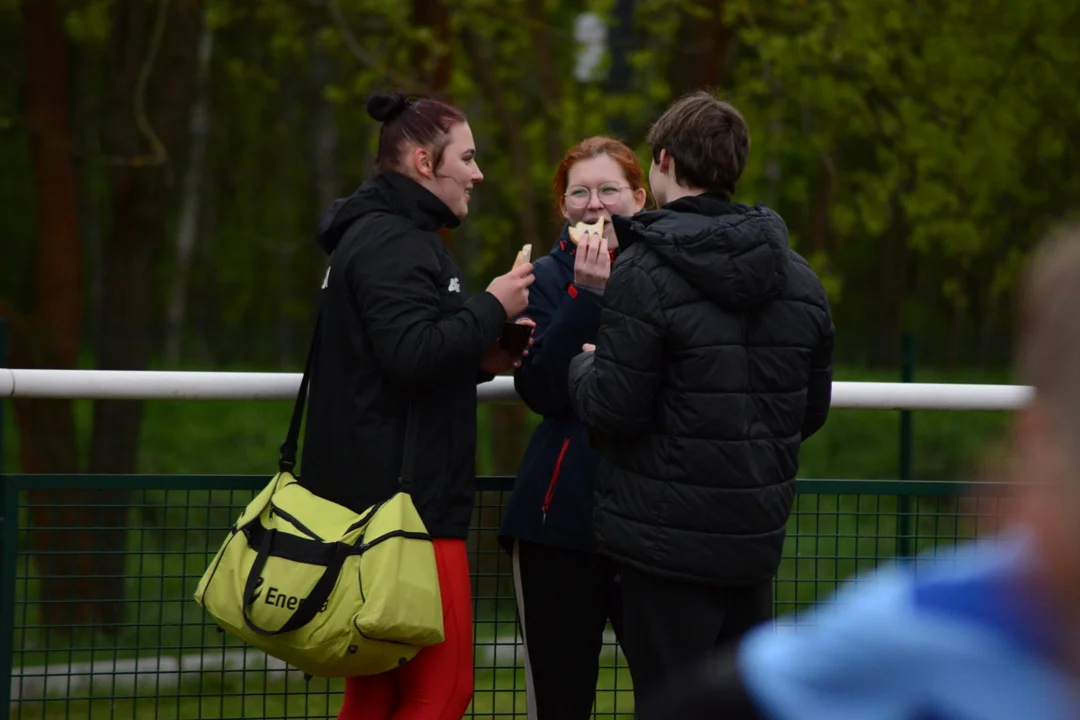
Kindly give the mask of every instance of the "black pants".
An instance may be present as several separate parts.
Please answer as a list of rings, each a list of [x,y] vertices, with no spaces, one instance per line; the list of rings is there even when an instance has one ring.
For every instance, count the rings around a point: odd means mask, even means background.
[[[633,682],[636,708],[646,703],[650,692],[676,673],[692,670],[697,661],[714,649],[735,641],[755,625],[772,618],[772,581],[745,587],[716,587],[671,580],[624,567],[620,572],[623,598],[624,630],[621,641]]]
[[[525,657],[529,720],[587,720],[591,717],[599,673],[599,658],[606,624],[610,618],[618,640],[622,638],[622,610],[616,565],[602,556],[519,541],[514,548],[514,573],[518,610],[525,642]]]

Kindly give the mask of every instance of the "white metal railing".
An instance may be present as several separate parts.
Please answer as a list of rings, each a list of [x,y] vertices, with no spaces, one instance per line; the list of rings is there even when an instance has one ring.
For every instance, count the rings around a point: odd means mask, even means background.
[[[0,398],[141,399],[204,400],[293,400],[302,376],[298,373],[63,370],[12,369],[0,368]],[[838,382],[833,384],[833,407],[900,410],[1007,411],[1022,407],[1032,396],[1031,388],[1025,386],[977,384],[868,382]],[[478,387],[479,402],[514,402],[519,400],[510,377],[503,376]]]

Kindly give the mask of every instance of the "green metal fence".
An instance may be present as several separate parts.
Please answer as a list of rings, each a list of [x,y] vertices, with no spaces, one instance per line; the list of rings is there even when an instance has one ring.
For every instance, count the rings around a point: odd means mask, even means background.
[[[268,478],[245,476],[78,476],[2,475],[0,545],[0,679],[11,675],[10,689],[0,681],[0,706],[18,718],[318,718],[335,717],[340,703],[341,681],[310,680],[220,633],[192,598],[195,585],[235,516]],[[853,575],[899,553],[931,551],[951,547],[959,540],[994,533],[1009,504],[1007,486],[963,486],[957,483],[802,480],[776,585],[776,609],[783,631],[796,631],[810,605],[852,579]],[[512,478],[481,478],[470,548],[474,583],[476,693],[471,718],[525,717],[523,655],[517,626],[509,558],[496,544],[495,533]],[[609,632],[596,702],[596,717],[632,717],[633,703],[628,671]]]

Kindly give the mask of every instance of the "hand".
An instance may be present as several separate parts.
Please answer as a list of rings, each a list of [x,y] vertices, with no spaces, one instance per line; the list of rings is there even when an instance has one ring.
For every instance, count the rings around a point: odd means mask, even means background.
[[[594,344],[585,343],[582,347],[582,352],[595,352],[596,348]]]
[[[586,232],[579,243],[575,258],[574,281],[578,286],[603,289],[606,285],[611,269],[611,262],[607,238],[602,235],[596,235]]]
[[[528,355],[529,349],[534,343],[533,336],[536,326],[535,322],[525,317],[515,320],[516,324],[531,326],[533,332],[530,336],[527,347],[520,356],[515,356],[507,350],[502,349],[498,341],[485,353],[481,360],[481,371],[495,375],[520,367],[522,358]]]
[[[521,314],[528,307],[529,292],[528,288],[535,281],[531,263],[524,263],[506,274],[495,278],[488,286],[487,291],[496,297],[502,305],[508,318],[514,317]]]

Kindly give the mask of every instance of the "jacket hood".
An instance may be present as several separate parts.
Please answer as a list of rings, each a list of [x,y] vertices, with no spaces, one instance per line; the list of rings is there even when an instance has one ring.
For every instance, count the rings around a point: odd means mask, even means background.
[[[408,218],[421,230],[433,232],[442,227],[455,228],[462,222],[442,201],[418,183],[396,172],[386,172],[377,175],[365,182],[350,196],[336,200],[323,214],[317,226],[316,241],[326,254],[331,255],[349,229],[360,217],[372,213],[390,213]]]
[[[615,216],[613,222],[622,247],[626,248],[637,242],[646,244],[690,283],[718,306],[738,311],[744,311],[765,303],[778,296],[785,288],[789,258],[788,229],[778,214],[762,205],[752,207],[707,194],[678,199],[659,209],[631,217]]]

